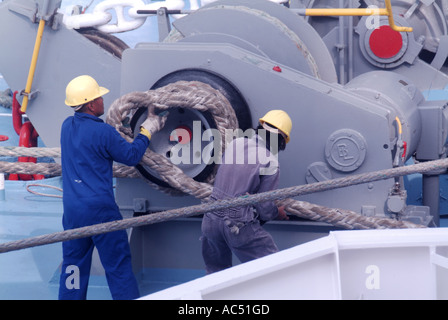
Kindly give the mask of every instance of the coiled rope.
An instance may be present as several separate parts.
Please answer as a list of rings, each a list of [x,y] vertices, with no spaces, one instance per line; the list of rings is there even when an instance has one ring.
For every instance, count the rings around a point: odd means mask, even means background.
[[[367,217],[349,210],[331,208],[292,199],[296,196],[398,177],[415,173],[424,173],[438,171],[448,168],[448,158],[368,173],[356,175],[310,184],[280,189],[234,199],[215,201],[207,201],[212,189],[212,182],[198,182],[188,176],[164,157],[157,154],[148,149],[143,159],[143,163],[156,170],[165,181],[175,188],[203,200],[201,204],[162,212],[75,229],[0,244],[0,253],[84,237],[176,219],[182,217],[189,217],[220,209],[250,205],[265,201],[276,201],[277,205],[283,205],[288,213],[308,220],[330,223],[334,226],[349,229],[419,228],[424,227],[411,222],[379,217]],[[122,125],[123,121],[136,109],[153,105],[162,110],[166,110],[173,107],[194,108],[212,113],[219,131],[229,128],[236,128],[237,122],[233,110],[225,97],[218,91],[203,83],[180,81],[155,90],[130,93],[116,100],[109,110],[107,122],[114,126],[126,140],[133,141],[131,129]],[[47,156],[53,151],[53,156],[60,156],[59,148],[51,148],[48,153],[37,148],[17,148],[5,147],[0,149],[0,155],[12,156],[9,152],[17,152],[13,155],[28,156]],[[114,177],[125,177],[140,175],[135,169],[117,165],[114,169]],[[59,164],[40,164],[54,168],[59,167],[56,171],[60,172]],[[38,167],[33,163],[20,163],[20,166]],[[7,168],[3,168],[0,161],[0,172],[6,172]],[[30,173],[25,170],[19,173]],[[40,170],[31,173],[42,173]]]
[[[61,176],[62,172],[60,163],[43,163],[21,162],[0,161],[0,172],[7,174],[13,173],[24,174],[42,174],[48,177],[52,177]],[[6,146],[4,147],[0,147],[0,157],[33,157],[38,158],[42,157],[61,158],[61,152],[60,148],[20,147]],[[113,170],[115,177],[126,177],[135,178],[140,177],[134,167],[130,167],[123,165],[114,165]]]

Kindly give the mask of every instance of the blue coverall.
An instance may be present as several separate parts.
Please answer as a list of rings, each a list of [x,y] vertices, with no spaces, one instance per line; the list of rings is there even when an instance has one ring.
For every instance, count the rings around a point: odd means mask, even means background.
[[[203,218],[202,225],[202,252],[207,274],[219,271],[232,266],[232,251],[242,263],[279,251],[270,234],[261,226],[260,221],[267,221],[275,219],[278,215],[278,208],[272,201],[260,202],[253,207],[251,206],[232,208],[206,213]],[[255,134],[253,138],[240,138],[233,140],[226,149],[218,169],[211,198],[217,200],[225,199],[269,191],[277,188],[279,177],[278,159],[267,150],[263,140]],[[270,161],[260,161],[260,154],[267,154]],[[251,162],[252,158],[255,154],[257,158]],[[229,151],[233,153],[229,157]]]
[[[149,139],[140,133],[132,143],[128,143],[113,127],[105,123],[98,117],[84,113],[77,113],[67,118],[63,123],[61,133],[61,151],[63,190],[63,226],[64,230],[123,219],[114,198],[112,165],[114,161],[131,166],[139,162],[149,144]],[[93,250],[96,245],[102,265],[105,270],[110,291],[113,299],[133,299],[139,297],[138,285],[132,270],[130,249],[126,231],[122,230],[99,235],[63,242],[63,262],[61,271],[59,295],[59,299],[86,299]],[[73,265],[79,270],[79,288],[74,287],[73,272]]]

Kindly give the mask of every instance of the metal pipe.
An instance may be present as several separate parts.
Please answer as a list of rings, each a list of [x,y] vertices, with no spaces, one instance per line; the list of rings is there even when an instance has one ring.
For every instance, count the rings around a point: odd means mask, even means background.
[[[347,73],[348,73],[347,77],[347,81],[349,81],[353,79],[354,69],[354,56],[353,41],[354,35],[353,37],[354,29],[353,22],[354,18],[352,15],[348,20],[348,29],[347,27],[348,33],[347,37],[348,41],[348,59],[347,66],[348,64],[348,69]],[[350,1],[350,6],[353,6],[353,0]]]
[[[338,46],[339,54],[339,76],[340,84],[344,85],[346,83],[345,72],[345,51],[346,49],[344,33],[345,31],[344,17],[343,16],[339,16],[339,42]],[[343,8],[344,0],[339,0],[339,4],[340,8]]]
[[[37,59],[39,54],[42,37],[45,25],[45,20],[41,19],[39,23],[38,31],[37,34],[34,48],[30,67],[27,81],[26,86],[24,92],[23,91],[24,97],[22,103],[21,111],[25,114],[27,107],[29,99],[28,96],[30,94],[33,80],[36,67],[37,63]]]
[[[373,13],[372,14],[372,9],[366,8],[311,8],[307,9],[296,9],[297,13],[301,15],[312,16],[369,16],[373,14],[384,15],[388,15],[388,11],[384,8],[380,8]]]
[[[394,31],[403,32],[412,32],[413,28],[403,27],[396,26],[394,22],[392,8],[390,0],[385,0],[385,3],[388,14],[387,13],[388,17],[389,25]]]
[[[394,30],[400,32],[412,32],[413,28],[409,27],[403,27],[395,25],[393,17],[392,7],[390,1],[391,0],[385,0],[386,8],[380,8],[373,10],[370,8],[319,8],[299,9],[295,10],[299,15],[312,16],[364,16],[377,15],[388,16],[389,26]]]

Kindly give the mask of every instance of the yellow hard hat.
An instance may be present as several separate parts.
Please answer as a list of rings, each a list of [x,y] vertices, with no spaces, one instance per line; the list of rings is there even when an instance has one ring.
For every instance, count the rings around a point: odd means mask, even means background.
[[[285,111],[281,110],[272,110],[268,112],[263,116],[263,117],[259,119],[259,121],[262,125],[267,124],[276,128],[282,132],[284,134],[286,142],[287,144],[290,140],[290,134],[292,127],[292,123],[291,119],[287,113]]]
[[[90,76],[86,75],[82,75],[75,78],[69,82],[66,88],[66,95],[65,104],[72,107],[82,105],[99,97],[100,97],[109,92],[109,90],[103,87],[100,87],[95,79]]]

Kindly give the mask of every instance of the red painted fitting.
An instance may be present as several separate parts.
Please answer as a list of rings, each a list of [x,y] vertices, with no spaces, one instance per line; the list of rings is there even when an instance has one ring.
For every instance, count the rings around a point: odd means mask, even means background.
[[[39,135],[33,126],[31,122],[27,121],[23,123],[22,115],[24,114],[20,109],[21,107],[16,97],[18,92],[16,90],[13,94],[12,116],[14,129],[19,136],[19,147],[37,147],[37,139]],[[10,180],[40,180],[45,178],[44,175],[36,174],[32,175],[28,174],[11,174],[9,177]],[[36,163],[37,159],[33,157],[18,157],[18,162],[31,162]]]

